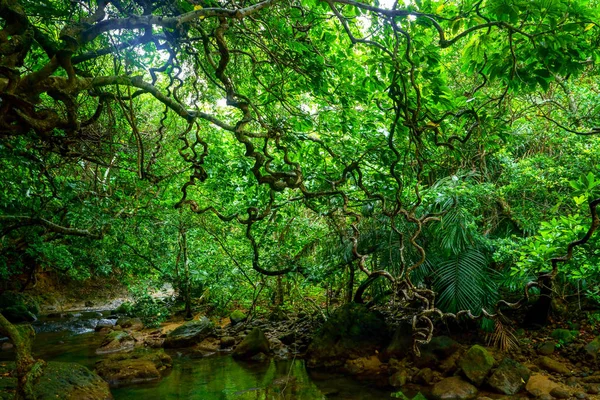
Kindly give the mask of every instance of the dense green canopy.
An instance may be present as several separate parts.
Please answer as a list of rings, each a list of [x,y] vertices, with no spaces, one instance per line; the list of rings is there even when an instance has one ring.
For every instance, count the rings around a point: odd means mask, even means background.
[[[127,282],[169,281],[188,294],[202,295],[207,288],[217,308],[236,300],[249,306],[256,298],[273,293],[279,304],[285,284],[288,296],[317,298],[326,287],[329,297],[358,301],[391,299],[394,311],[414,310],[417,342],[427,341],[431,334],[430,318],[443,312],[493,313],[500,298],[508,291],[520,292],[538,273],[551,271],[567,289],[575,285],[597,299],[598,248],[590,218],[599,189],[600,88],[597,81],[600,58],[600,4],[595,0],[556,0],[358,1],[351,0],[179,1],[128,0],[66,1],[0,0],[0,229],[0,274],[4,280],[48,268],[78,278],[119,273]]]

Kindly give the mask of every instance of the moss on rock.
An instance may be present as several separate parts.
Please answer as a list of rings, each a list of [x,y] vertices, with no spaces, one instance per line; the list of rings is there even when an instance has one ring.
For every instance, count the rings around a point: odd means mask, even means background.
[[[96,374],[80,364],[75,363],[49,362],[45,368],[42,375],[34,388],[35,393],[37,400],[63,399],[64,400],[109,400],[113,398],[110,392],[108,384]],[[12,362],[0,364],[0,399],[12,399],[16,386],[16,379],[6,375],[15,369],[15,364]]]

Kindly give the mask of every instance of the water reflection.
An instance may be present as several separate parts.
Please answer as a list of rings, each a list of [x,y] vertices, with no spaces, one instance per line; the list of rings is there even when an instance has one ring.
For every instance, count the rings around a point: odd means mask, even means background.
[[[263,363],[236,362],[229,356],[215,356],[197,359],[191,358],[176,351],[168,352],[173,358],[173,369],[159,382],[112,390],[115,400],[250,400],[317,400],[328,399],[355,400],[390,399],[390,392],[372,388],[348,378],[322,374],[310,376],[305,367],[303,360],[283,361],[271,361]],[[97,315],[82,316],[76,318],[53,320],[42,320],[35,325],[38,332],[34,346],[34,353],[37,357],[50,361],[76,362],[93,369],[96,361],[102,357],[95,354],[95,350],[100,344],[103,336],[92,331],[99,321],[105,322],[108,320]],[[9,360],[14,359],[13,351],[2,351],[0,355],[0,360]]]

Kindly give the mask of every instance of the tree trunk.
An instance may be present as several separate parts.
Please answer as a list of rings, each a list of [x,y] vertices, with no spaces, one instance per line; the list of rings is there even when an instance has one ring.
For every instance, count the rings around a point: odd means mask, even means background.
[[[31,346],[35,333],[33,329],[30,325],[16,326],[11,323],[0,313],[0,334],[6,335],[13,344],[15,348],[16,355],[17,389],[15,397],[16,400],[35,400],[35,395],[33,389],[36,382],[42,372],[45,362],[41,360],[35,360],[31,353]]]
[[[274,305],[277,307],[282,306],[284,301],[284,292],[283,287],[282,276],[278,274],[276,282],[276,289]]]
[[[346,291],[346,299],[345,303],[351,303],[353,300],[353,291],[355,276],[355,272],[353,263],[352,262],[347,265],[349,271],[347,284]]]
[[[181,229],[182,243],[182,250],[184,271],[185,275],[184,280],[184,290],[185,312],[185,319],[188,320],[194,319],[193,318],[191,303],[190,276],[189,264],[187,250],[187,237],[185,229]]]

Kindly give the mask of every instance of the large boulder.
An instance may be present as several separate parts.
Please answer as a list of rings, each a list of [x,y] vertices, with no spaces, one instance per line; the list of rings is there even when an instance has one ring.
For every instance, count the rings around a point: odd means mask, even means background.
[[[560,385],[550,380],[547,376],[539,374],[535,374],[531,376],[526,385],[526,389],[528,393],[534,397],[538,398],[545,395],[550,395],[550,392],[555,388],[560,386]]]
[[[470,348],[460,360],[459,364],[465,376],[474,384],[478,386],[482,384],[494,365],[495,360],[483,346],[475,345]]]
[[[314,368],[326,367],[331,368],[343,367],[347,359],[352,359],[369,356],[384,346],[388,341],[388,335],[384,319],[381,313],[369,310],[362,304],[351,303],[338,308],[323,325],[317,333],[308,348],[307,355],[307,366]]]
[[[442,380],[434,385],[430,396],[435,400],[467,400],[476,398],[478,391],[476,387],[457,376],[453,376]]]
[[[254,358],[261,353],[265,355],[269,353],[270,349],[270,345],[268,340],[260,328],[256,327],[237,345],[232,354],[234,359],[243,360],[249,360]],[[264,356],[257,359],[260,360],[264,359]]]
[[[34,388],[34,393],[38,400],[62,399],[63,400],[113,400],[108,384],[96,374],[80,364],[74,363],[48,362],[48,363]],[[2,362],[0,366],[0,399],[12,399],[17,385],[16,379],[9,375],[15,368],[14,362]]]
[[[140,318],[122,317],[117,320],[116,325],[118,325],[125,329],[136,330],[142,330],[144,327],[144,325]]]
[[[417,368],[423,368],[427,367],[432,368],[437,368],[440,363],[456,353],[461,347],[459,343],[447,336],[434,336],[429,343],[421,347],[420,352],[420,356],[414,358],[414,363]]]
[[[528,382],[530,375],[529,369],[516,361],[509,358],[505,358],[496,369],[487,381],[490,386],[499,392],[508,395],[514,395],[524,389],[527,382]]]
[[[208,318],[203,317],[199,320],[191,321],[185,323],[169,333],[165,339],[164,346],[166,348],[177,348],[190,347],[202,341],[213,333],[214,329],[213,325]]]
[[[133,350],[135,343],[135,339],[128,333],[124,331],[113,331],[106,335],[98,349],[96,349],[96,354],[106,354],[120,352],[125,352]]]
[[[162,372],[172,367],[172,359],[162,349],[150,351],[139,349],[134,352],[123,354],[115,354],[97,362],[95,369],[98,375],[108,382],[111,387],[115,387],[133,384],[142,382],[157,381],[162,378]]]
[[[34,314],[27,310],[26,306],[20,305],[8,307],[0,311],[5,317],[7,319],[12,323],[34,322],[38,319]]]
[[[373,355],[369,357],[362,357],[355,359],[347,360],[345,365],[345,369],[353,375],[370,376],[378,375],[381,371],[382,363],[376,355]]]

